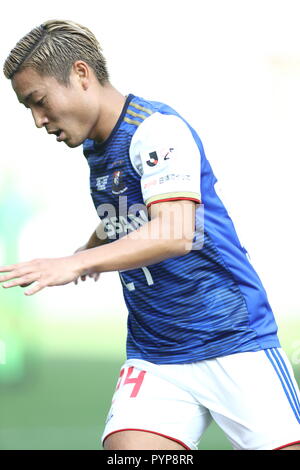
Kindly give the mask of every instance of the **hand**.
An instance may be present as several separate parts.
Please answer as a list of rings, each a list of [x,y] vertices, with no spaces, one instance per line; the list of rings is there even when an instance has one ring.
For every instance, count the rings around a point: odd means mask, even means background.
[[[90,276],[89,277],[94,279],[95,283],[99,278],[100,276],[100,272],[86,272],[80,276],[81,281],[85,281],[86,280],[86,276]],[[74,254],[84,250],[88,249],[87,243],[81,247],[77,249],[74,253]],[[78,278],[74,280],[74,284],[77,285],[78,283],[79,278]]]
[[[100,275],[100,273],[94,272],[89,272],[80,276],[81,281],[85,281],[87,276],[94,279],[95,282],[99,279]],[[78,283],[79,278],[78,278],[74,280],[74,284],[77,285]]]
[[[5,266],[0,266],[0,273],[10,273],[0,276],[0,282],[9,281],[2,285],[5,288],[17,286],[21,286],[26,287],[35,282],[37,283],[24,293],[26,295],[32,295],[40,291],[44,288],[50,286],[55,286],[68,284],[78,278],[82,273],[78,263],[78,259],[74,256],[67,256],[69,257],[46,259],[35,259],[31,261]]]

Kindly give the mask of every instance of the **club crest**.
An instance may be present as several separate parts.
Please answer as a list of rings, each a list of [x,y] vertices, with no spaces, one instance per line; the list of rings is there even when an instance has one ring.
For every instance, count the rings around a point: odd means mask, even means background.
[[[128,189],[124,181],[124,172],[120,170],[118,170],[113,173],[112,192],[112,193],[117,195],[122,193],[126,191]]]

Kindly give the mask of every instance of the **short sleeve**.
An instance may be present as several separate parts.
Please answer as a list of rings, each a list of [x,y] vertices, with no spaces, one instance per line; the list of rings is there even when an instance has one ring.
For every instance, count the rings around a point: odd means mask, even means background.
[[[188,199],[200,203],[201,199],[200,177],[201,173],[201,155],[198,147],[189,128],[182,119],[174,115],[167,115],[156,112],[144,121],[134,134],[130,148],[130,158],[133,166],[141,177],[141,189],[144,201],[148,208],[152,203],[182,199]]]

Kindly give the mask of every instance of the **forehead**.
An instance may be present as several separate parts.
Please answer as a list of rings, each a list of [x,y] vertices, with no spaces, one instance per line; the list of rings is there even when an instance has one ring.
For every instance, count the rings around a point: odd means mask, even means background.
[[[43,91],[49,87],[52,80],[53,81],[53,77],[42,76],[33,69],[31,68],[26,68],[21,71],[16,73],[12,79],[12,86],[20,101],[24,101],[27,96],[36,91]]]

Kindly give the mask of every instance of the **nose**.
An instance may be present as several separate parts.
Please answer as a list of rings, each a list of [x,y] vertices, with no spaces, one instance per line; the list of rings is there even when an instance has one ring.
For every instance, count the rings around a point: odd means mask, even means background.
[[[37,128],[43,128],[49,122],[47,116],[37,111],[32,110],[32,114],[35,124]]]

